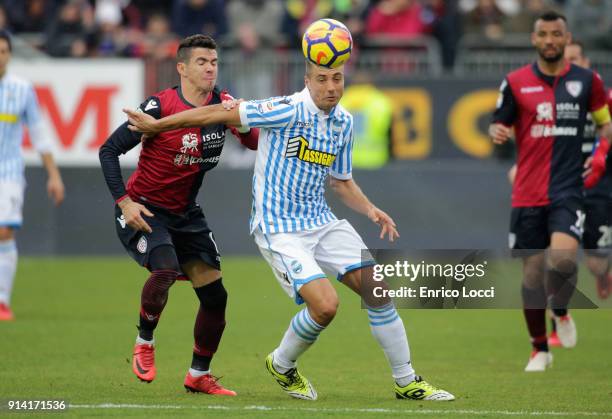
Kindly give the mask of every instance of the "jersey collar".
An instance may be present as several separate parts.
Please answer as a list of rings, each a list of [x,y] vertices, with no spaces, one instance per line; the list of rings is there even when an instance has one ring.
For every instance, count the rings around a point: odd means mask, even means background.
[[[177,86],[176,87],[177,93],[181,101],[188,106],[192,107],[193,108],[197,107],[197,106],[188,101],[183,95],[181,86],[179,85]],[[205,101],[202,106],[206,106],[206,105],[210,104],[213,98],[213,92],[211,91],[208,95]]]
[[[317,107],[313,100],[307,87],[305,87],[300,93],[302,101],[304,102],[309,112],[316,114],[325,118],[334,117],[337,109],[337,104],[327,115],[324,111]]]
[[[532,70],[537,77],[547,82],[552,85],[554,82],[555,78],[559,78],[564,76],[570,71],[571,65],[570,61],[565,60],[565,66],[559,75],[555,76],[545,75],[540,69],[537,64],[537,61],[532,64]]]

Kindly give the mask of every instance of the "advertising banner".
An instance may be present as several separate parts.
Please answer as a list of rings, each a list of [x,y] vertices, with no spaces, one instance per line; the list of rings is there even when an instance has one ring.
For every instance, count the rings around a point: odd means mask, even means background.
[[[122,107],[135,107],[144,100],[143,89],[144,64],[138,60],[67,60],[42,60],[24,61],[14,60],[10,65],[9,71],[32,82],[36,91],[44,122],[45,133],[50,136],[54,145],[54,154],[58,163],[64,166],[98,166],[98,149],[115,128],[126,120],[122,111]],[[40,164],[40,159],[32,148],[26,131],[24,140],[26,160],[28,164]],[[138,146],[121,160],[128,165],[134,165],[138,155]]]

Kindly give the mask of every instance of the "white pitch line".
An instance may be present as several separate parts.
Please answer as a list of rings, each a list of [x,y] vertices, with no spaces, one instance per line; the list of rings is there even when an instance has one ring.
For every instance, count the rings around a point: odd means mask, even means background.
[[[439,409],[399,409],[377,408],[339,408],[277,407],[258,405],[253,405],[241,407],[218,405],[200,405],[196,406],[184,405],[161,405],[101,403],[103,404],[70,404],[68,408],[75,409],[144,409],[167,410],[200,410],[204,409],[228,411],[277,411],[323,413],[387,413],[410,414],[445,415],[453,414],[458,415],[482,415],[505,416],[558,416],[563,417],[571,415],[574,416],[597,417],[612,417],[612,412],[556,411],[521,411],[499,410],[489,410],[451,409],[447,410]]]

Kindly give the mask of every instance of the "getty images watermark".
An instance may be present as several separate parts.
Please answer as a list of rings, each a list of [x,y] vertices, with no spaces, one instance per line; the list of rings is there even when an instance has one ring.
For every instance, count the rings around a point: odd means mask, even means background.
[[[392,264],[374,264],[372,280],[379,283],[388,278],[401,278],[413,283],[420,278],[438,279],[442,277],[451,279],[458,282],[475,279],[485,279],[487,261],[475,264],[467,263],[447,264],[437,263],[427,263],[423,261],[412,263],[406,260],[398,261]],[[424,298],[495,298],[495,286],[487,289],[469,289],[463,286],[459,288],[433,287],[425,285],[417,287],[401,286],[397,289],[393,289],[380,285],[373,289],[373,295],[378,298],[389,297],[394,298],[398,297],[402,298],[406,297],[411,298],[417,297]]]
[[[372,250],[362,252],[363,263],[372,265],[369,270],[363,270],[361,295],[364,307],[380,306],[392,299],[397,308],[422,308],[429,309],[452,308],[498,308],[502,309],[523,308],[521,293],[523,279],[522,268],[522,258],[541,251],[524,251],[511,253],[505,250]],[[577,258],[578,273],[564,284],[564,291],[570,290],[572,297],[569,308],[612,308],[612,301],[597,299],[594,279],[590,277],[585,267],[581,266],[581,255]],[[542,283],[546,286],[547,278],[546,269],[542,275]],[[543,301],[533,308],[546,308],[547,302]]]

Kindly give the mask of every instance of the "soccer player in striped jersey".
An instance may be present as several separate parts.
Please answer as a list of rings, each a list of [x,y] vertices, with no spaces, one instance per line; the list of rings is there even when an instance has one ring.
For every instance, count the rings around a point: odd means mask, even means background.
[[[31,83],[6,71],[11,57],[12,47],[10,35],[5,31],[0,31],[0,321],[13,320],[14,316],[10,306],[10,300],[17,263],[17,250],[15,240],[15,230],[22,225],[22,207],[25,184],[24,165],[21,148],[24,123],[28,126],[32,143],[41,156],[43,164],[48,174],[47,191],[53,202],[58,206],[64,199],[64,186],[58,169],[51,153],[51,144],[49,138],[44,132],[36,95]]]
[[[368,289],[367,278],[372,278],[373,259],[362,256],[362,249],[367,249],[360,236],[346,220],[337,220],[323,197],[328,178],[333,189],[345,204],[381,226],[380,238],[387,236],[392,242],[399,234],[391,217],[371,203],[352,178],[351,155],[353,136],[353,118],[339,103],[344,90],[344,68],[329,69],[306,63],[305,89],[290,96],[243,102],[236,106],[234,101],[182,112],[157,120],[142,113],[126,110],[132,130],[148,134],[183,127],[223,123],[228,125],[261,128],[253,182],[253,200],[250,229],[261,252],[270,265],[280,285],[297,304],[306,303],[306,307],[292,318],[279,345],[266,359],[266,367],[282,388],[292,397],[315,401],[317,394],[310,382],[297,370],[297,360],[317,339],[334,318],[338,305],[338,295],[323,271],[333,272],[339,281],[363,297],[367,305],[371,331],[388,359],[395,382],[395,395],[400,399],[435,400],[454,400],[454,395],[431,385],[414,373],[404,325],[390,299],[373,301],[361,290]]]

